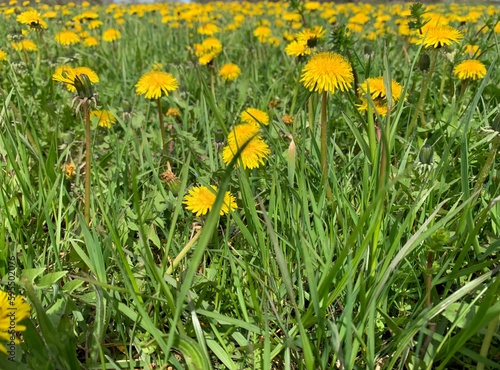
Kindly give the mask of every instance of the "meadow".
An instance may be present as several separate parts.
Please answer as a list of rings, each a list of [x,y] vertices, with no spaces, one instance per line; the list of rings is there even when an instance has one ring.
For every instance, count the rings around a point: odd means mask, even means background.
[[[337,4],[292,0],[288,2],[97,5],[87,3],[58,5],[13,0],[0,6],[0,368],[5,370],[158,369],[498,369],[500,361],[500,175],[497,156],[500,147],[499,6],[454,4]]]

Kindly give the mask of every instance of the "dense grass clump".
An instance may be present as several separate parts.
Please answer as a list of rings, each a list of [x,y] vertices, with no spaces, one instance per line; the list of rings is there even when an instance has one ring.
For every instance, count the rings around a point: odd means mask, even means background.
[[[115,5],[49,5],[11,2],[0,6],[0,74],[0,369],[433,369],[500,368],[500,281],[498,276],[500,253],[500,192],[497,155],[500,143],[498,44],[500,8],[490,5],[385,5],[306,2]]]

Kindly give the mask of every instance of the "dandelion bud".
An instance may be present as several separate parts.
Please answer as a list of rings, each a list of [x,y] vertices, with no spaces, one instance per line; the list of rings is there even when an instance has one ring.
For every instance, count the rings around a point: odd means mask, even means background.
[[[94,94],[92,84],[89,78],[86,74],[80,74],[75,76],[74,81],[74,85],[78,93],[78,95],[81,99],[88,98],[92,98]]]
[[[422,54],[419,59],[418,64],[419,69],[423,72],[427,71],[429,69],[430,65],[430,56],[427,54]]]
[[[170,191],[176,196],[178,195],[180,188],[181,182],[179,179],[171,169],[167,169],[166,171],[161,174],[160,173],[160,178],[167,186]]]
[[[433,161],[433,148],[430,144],[425,144],[421,149],[419,154],[419,158],[421,163],[427,165],[432,165]]]

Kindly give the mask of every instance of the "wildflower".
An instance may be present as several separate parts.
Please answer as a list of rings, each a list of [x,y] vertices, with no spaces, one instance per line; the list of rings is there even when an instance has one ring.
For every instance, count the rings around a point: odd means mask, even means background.
[[[20,51],[26,50],[27,51],[36,51],[37,49],[37,47],[35,43],[31,40],[21,40],[23,41],[16,42],[12,42],[11,45],[15,50]]]
[[[293,41],[285,47],[285,51],[287,55],[298,57],[302,57],[311,53],[311,49],[306,45],[308,44],[300,41]]]
[[[471,59],[472,60],[466,60],[457,65],[454,69],[454,75],[458,77],[458,78],[462,80],[469,79],[475,80],[484,78],[486,74],[486,68],[484,64],[480,61]]]
[[[38,11],[34,10],[28,10],[18,15],[16,19],[19,23],[24,24],[29,26],[30,28],[39,30],[42,29],[47,29],[47,23],[44,21],[42,17]]]
[[[180,112],[178,108],[169,108],[167,111],[166,116],[171,117],[180,117]]]
[[[7,55],[4,51],[0,49],[0,61],[7,61]]]
[[[227,165],[233,160],[235,156],[239,154],[239,158],[244,168],[254,169],[260,166],[270,154],[270,149],[258,133],[259,129],[255,124],[242,124],[236,126],[229,134],[227,141],[228,143],[222,152],[223,162]]]
[[[297,40],[302,43],[305,43],[308,47],[312,48],[316,46],[319,39],[323,37],[326,33],[326,32],[322,27],[318,26],[317,26],[312,29],[307,29],[301,32],[297,35]]]
[[[271,36],[272,32],[270,28],[265,26],[259,26],[254,30],[253,35],[262,43],[266,42],[269,37]]]
[[[118,30],[114,29],[109,29],[105,31],[104,32],[102,38],[104,42],[113,42],[121,38],[121,34]]]
[[[369,92],[373,100],[375,100],[379,98],[384,99],[386,98],[386,89],[384,83],[383,77],[377,77],[375,78],[367,78],[364,82],[360,84],[360,93],[363,94]],[[393,101],[397,101],[400,99],[402,91],[402,86],[394,80],[391,83],[391,95]]]
[[[208,213],[212,208],[216,199],[218,188],[212,185],[210,188],[203,186],[197,186],[188,191],[188,195],[184,196],[183,202],[186,206],[186,209],[192,212],[197,216],[204,215]],[[219,212],[220,215],[228,214],[229,212],[234,211],[237,207],[235,198],[228,190],[224,196],[224,200]]]
[[[87,29],[96,29],[102,26],[103,24],[103,22],[99,20],[93,20],[89,22],[87,27],[89,28]]]
[[[169,95],[169,91],[175,91],[178,87],[178,83],[176,79],[169,73],[161,71],[151,71],[146,73],[141,77],[136,85],[136,93],[142,95],[149,99],[156,99],[162,96],[162,92],[167,96]]]
[[[218,32],[219,32],[219,27],[218,29],[217,25],[211,23],[207,23],[202,25],[197,29],[198,34],[211,36]]]
[[[181,184],[180,180],[172,170],[169,162],[167,162],[167,170],[159,175],[161,181],[163,181],[174,195],[177,196],[179,192]]]
[[[302,70],[302,76],[301,81],[308,90],[320,92],[327,91],[334,93],[337,88],[343,91],[351,87],[354,80],[352,68],[348,61],[344,57],[339,54],[330,52],[322,52],[313,56]]]
[[[19,325],[20,322],[30,316],[30,306],[22,296],[13,296],[3,291],[0,291],[0,341],[8,342],[12,341],[13,333],[26,330],[25,325]],[[0,351],[7,355],[7,351],[4,345],[0,343]],[[15,338],[14,342],[19,345],[19,341]],[[11,314],[15,311],[15,315]]]
[[[62,170],[65,174],[66,179],[70,179],[74,176],[76,175],[75,166],[74,162],[72,160],[71,162],[64,164],[61,167]]]
[[[90,112],[90,117],[97,117],[98,119],[98,126],[107,128],[111,128],[111,127],[116,121],[116,119],[109,110],[94,110]]]
[[[219,74],[224,80],[228,81],[232,81],[236,79],[241,74],[241,70],[236,64],[230,63],[228,63],[223,65],[220,69]]]
[[[424,28],[422,33],[416,43],[419,44],[423,44],[427,48],[440,48],[446,45],[450,45],[454,43],[458,42],[463,38],[463,34],[459,31],[451,26],[445,25],[440,25],[442,26],[428,27]]]
[[[362,83],[360,85],[359,89],[360,95],[364,96],[367,92],[370,94],[373,104],[373,106],[380,116],[385,116],[391,107],[387,106],[387,94],[383,79],[383,77],[378,77],[374,78],[368,78]],[[391,83],[391,95],[393,104],[397,102],[401,98],[402,90],[402,86],[394,80]],[[369,103],[367,99],[363,97],[361,105],[357,107],[361,111],[367,111]]]
[[[241,113],[241,120],[245,123],[256,125],[258,127],[261,125],[269,125],[269,117],[265,112],[255,108],[247,108],[246,110]]]
[[[54,38],[57,43],[66,46],[77,44],[80,42],[80,38],[75,32],[69,31],[64,31],[57,33]]]
[[[288,125],[292,124],[294,119],[293,118],[291,115],[286,115],[286,114],[282,116],[281,119],[284,124]]]
[[[86,37],[83,42],[85,46],[89,47],[93,47],[98,45],[98,41],[97,38],[93,37]]]
[[[72,92],[76,91],[75,82],[77,78],[82,75],[86,75],[91,83],[96,83],[100,81],[97,75],[94,71],[87,67],[79,67],[73,68],[69,66],[61,66],[57,67],[56,71],[53,76],[52,75],[53,80],[61,82],[66,84],[68,91]]]

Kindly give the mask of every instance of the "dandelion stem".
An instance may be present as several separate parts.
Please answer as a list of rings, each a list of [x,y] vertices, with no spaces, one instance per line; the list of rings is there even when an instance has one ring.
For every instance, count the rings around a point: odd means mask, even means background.
[[[327,180],[328,176],[328,166],[327,155],[328,149],[327,144],[328,144],[327,121],[327,91],[324,91],[322,95],[321,116],[321,122],[320,145],[320,162],[322,174],[322,178],[321,182],[322,186],[326,186],[326,195],[328,199],[332,199],[333,197],[330,187]]]
[[[198,231],[189,241],[179,253],[175,258],[174,260],[168,268],[166,272],[167,275],[171,275],[180,262],[193,246],[200,236],[203,229],[204,228],[200,228]]]
[[[89,104],[86,100],[83,104],[83,116],[85,127],[86,151],[86,159],[85,182],[85,191],[84,212],[84,216],[86,225],[89,226],[90,224],[90,205],[91,171],[91,127],[89,107]]]
[[[157,99],[157,103],[158,113],[160,125],[160,130],[161,134],[162,142],[163,155],[167,156],[168,150],[167,144],[168,142],[168,138],[162,112],[161,101],[159,96]]]
[[[477,181],[473,189],[471,194],[473,195],[479,192],[479,191],[487,177],[494,162],[496,154],[500,144],[500,138],[498,135],[494,137],[490,151],[488,156],[477,178]]]
[[[415,111],[413,115],[410,123],[407,130],[406,137],[408,138],[412,132],[419,116],[421,119],[423,129],[426,125],[425,123],[424,108],[424,104],[427,92],[432,75],[436,65],[437,59],[437,52],[433,52],[431,55],[431,63],[425,79],[423,81],[419,98]]]

